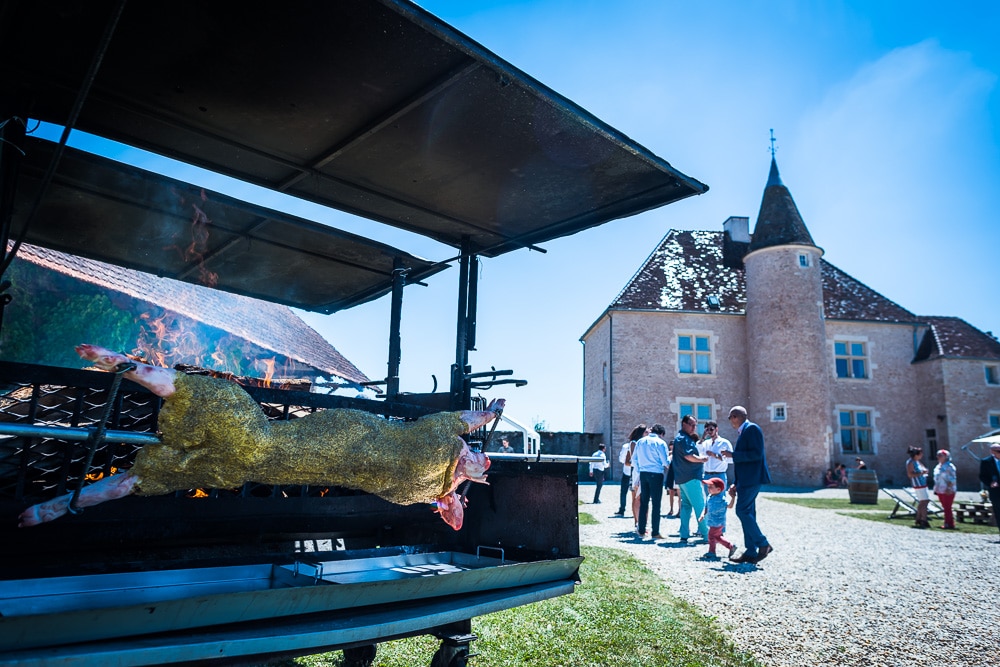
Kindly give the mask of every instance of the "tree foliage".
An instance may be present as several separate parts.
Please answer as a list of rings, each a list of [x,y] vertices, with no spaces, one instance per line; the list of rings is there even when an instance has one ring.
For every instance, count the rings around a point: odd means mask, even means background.
[[[133,316],[116,307],[108,296],[95,288],[75,293],[59,280],[41,274],[43,270],[15,260],[7,276],[12,282],[11,293],[12,301],[5,311],[3,328],[0,332],[0,356],[5,360],[68,367],[80,367],[82,363],[74,351],[75,345],[86,342],[98,342],[112,349],[128,349],[135,339],[139,328]]]

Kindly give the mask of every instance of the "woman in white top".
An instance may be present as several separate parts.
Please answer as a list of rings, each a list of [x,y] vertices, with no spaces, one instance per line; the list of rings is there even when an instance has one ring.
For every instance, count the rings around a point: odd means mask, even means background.
[[[908,452],[909,458],[906,463],[906,471],[912,487],[914,495],[917,499],[917,510],[915,520],[915,528],[928,528],[927,509],[929,502],[929,497],[927,489],[927,476],[928,470],[921,461],[923,452],[921,447],[909,447]]]

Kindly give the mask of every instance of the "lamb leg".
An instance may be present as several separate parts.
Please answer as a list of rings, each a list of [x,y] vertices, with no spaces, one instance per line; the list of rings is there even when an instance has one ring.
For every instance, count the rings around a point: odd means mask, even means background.
[[[121,498],[131,494],[138,481],[138,477],[129,472],[104,478],[83,488],[80,493],[77,504],[80,508],[97,505],[106,501]],[[69,507],[73,494],[69,493],[48,501],[31,506],[19,515],[19,527],[26,527],[36,525],[54,520],[64,515],[69,511]]]
[[[505,399],[499,398],[491,401],[486,410],[482,411],[462,411],[459,416],[468,427],[468,431],[473,431],[493,421],[496,417],[498,412],[502,411],[505,406]]]
[[[158,396],[165,398],[170,396],[175,392],[174,379],[178,371],[133,361],[123,354],[111,351],[99,346],[87,344],[76,345],[75,350],[82,359],[89,361],[102,370],[115,371],[119,364],[129,362],[135,364],[136,368],[125,373],[124,377],[148,389]]]

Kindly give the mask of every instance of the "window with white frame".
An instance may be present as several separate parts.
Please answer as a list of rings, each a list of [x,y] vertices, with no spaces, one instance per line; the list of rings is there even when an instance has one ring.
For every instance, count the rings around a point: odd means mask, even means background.
[[[711,401],[699,402],[684,402],[682,401],[678,403],[679,409],[679,415],[681,419],[688,415],[693,415],[698,421],[699,432],[703,431],[704,423],[714,418],[714,405]]]
[[[985,380],[987,385],[1000,385],[1000,365],[994,364],[987,364],[984,366]]]
[[[996,429],[1000,428],[1000,411],[991,411],[988,416],[988,420],[990,429]]]
[[[787,421],[787,403],[775,403],[770,405],[771,422],[783,422]]]
[[[678,369],[680,373],[689,374],[712,374],[712,367],[711,335],[707,334],[689,333],[679,333],[678,338]]]
[[[866,409],[839,409],[839,424],[841,448],[843,453],[872,453],[873,433],[871,415],[871,411]]]
[[[808,253],[799,253],[798,258],[799,268],[807,268],[811,265],[810,261],[810,257]]]
[[[866,341],[834,340],[834,347],[836,374],[838,378],[869,379],[869,365],[867,345]]]

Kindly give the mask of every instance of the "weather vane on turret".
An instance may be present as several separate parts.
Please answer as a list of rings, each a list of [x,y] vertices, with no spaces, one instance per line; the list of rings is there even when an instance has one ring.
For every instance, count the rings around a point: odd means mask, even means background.
[[[773,128],[770,131],[770,151],[773,159],[774,158],[776,149],[775,144],[775,140]]]

